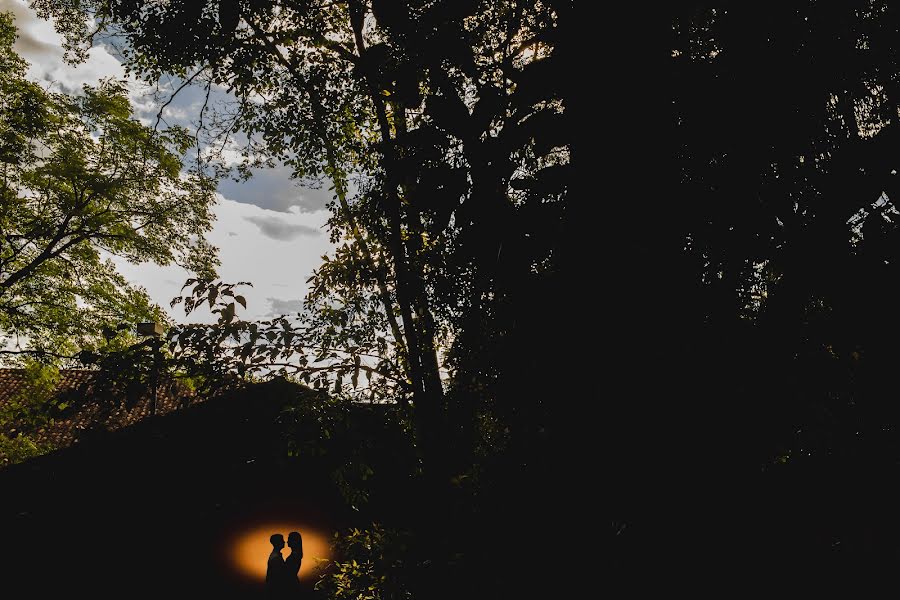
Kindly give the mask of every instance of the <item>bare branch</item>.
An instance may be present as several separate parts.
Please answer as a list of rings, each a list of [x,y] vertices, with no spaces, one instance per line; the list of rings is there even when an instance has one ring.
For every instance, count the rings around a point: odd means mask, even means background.
[[[182,83],[172,94],[169,98],[160,108],[157,114],[157,118],[154,127],[154,131],[156,131],[162,119],[163,112],[174,100],[180,91],[191,84],[195,78],[205,70],[205,67],[202,67]]]

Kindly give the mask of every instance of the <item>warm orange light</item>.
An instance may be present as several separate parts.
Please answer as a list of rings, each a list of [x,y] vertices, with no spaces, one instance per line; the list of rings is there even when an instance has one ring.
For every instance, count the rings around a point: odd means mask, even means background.
[[[299,575],[301,580],[312,575],[315,570],[324,566],[322,559],[330,558],[330,548],[327,535],[301,523],[284,521],[277,521],[258,524],[239,532],[233,539],[231,546],[231,563],[243,574],[262,581],[265,577],[268,557],[272,550],[269,538],[273,533],[281,533],[287,539],[289,532],[296,531],[301,534],[303,541],[303,558]],[[290,548],[285,547],[281,553],[286,559],[290,552]]]

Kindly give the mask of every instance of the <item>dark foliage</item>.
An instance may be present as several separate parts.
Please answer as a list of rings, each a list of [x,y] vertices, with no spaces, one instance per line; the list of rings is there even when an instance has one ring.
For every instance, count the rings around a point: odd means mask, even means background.
[[[891,2],[812,3],[755,6],[735,4],[685,8],[673,20],[671,68],[676,178],[669,226],[681,244],[678,343],[673,353],[685,395],[680,403],[688,470],[697,479],[684,484],[697,491],[687,527],[708,548],[739,547],[735,556],[705,556],[730,570],[826,580],[816,573],[832,568],[878,572],[897,559],[896,479],[900,448],[897,394],[893,373],[900,356],[896,342],[900,326],[894,310],[899,262],[897,194],[900,74],[897,40],[900,12]]]

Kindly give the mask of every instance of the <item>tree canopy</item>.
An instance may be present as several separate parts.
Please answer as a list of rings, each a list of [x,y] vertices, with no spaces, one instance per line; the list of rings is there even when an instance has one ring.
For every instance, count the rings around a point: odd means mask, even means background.
[[[202,235],[212,227],[213,188],[205,177],[184,171],[184,156],[194,140],[185,129],[154,130],[134,120],[126,84],[111,80],[94,87],[86,86],[80,95],[68,95],[43,88],[25,78],[26,64],[12,48],[17,33],[9,15],[0,15],[0,256],[0,340],[21,344],[21,348],[67,355],[101,339],[101,328],[125,321],[166,320],[165,313],[151,302],[144,290],[129,283],[117,271],[110,257],[115,256],[134,262],[177,263],[208,278],[214,275],[217,259]]]
[[[535,310],[549,296],[564,229],[569,127],[562,93],[565,75],[554,53],[559,15],[569,9],[566,2],[252,2],[131,3],[100,1],[69,5],[35,1],[37,8],[56,17],[75,48],[91,40],[81,25],[89,14],[100,26],[97,35],[111,34],[126,41],[126,68],[151,80],[166,72],[179,74],[185,82],[228,89],[238,101],[234,107],[204,119],[212,136],[243,132],[248,165],[269,159],[285,161],[299,179],[328,179],[334,191],[332,234],[339,251],[315,273],[307,314],[309,335],[326,356],[335,348],[345,355],[344,374],[359,371],[355,363],[360,353],[373,354],[381,364],[396,365],[405,381],[387,392],[392,398],[413,403],[425,443],[438,455],[450,410],[460,411],[453,419],[472,420],[479,410],[500,411],[509,419],[534,400],[518,393],[518,370],[539,360],[524,340],[547,334],[548,324],[535,319]],[[448,369],[460,375],[453,378],[454,394],[447,395],[442,378]]]
[[[672,85],[674,181],[671,190],[679,208],[668,211],[673,251],[678,243],[679,317],[677,370],[692,394],[679,408],[691,440],[684,458],[695,456],[698,482],[709,476],[737,498],[711,510],[696,531],[713,547],[727,535],[748,540],[743,565],[759,565],[753,554],[761,551],[784,565],[779,572],[821,569],[823,564],[882,564],[897,526],[878,503],[898,497],[894,482],[900,449],[894,368],[900,324],[893,308],[898,288],[898,124],[900,120],[900,67],[897,43],[900,21],[897,5],[890,2],[815,2],[753,7],[731,3],[680,9],[673,20],[670,71]],[[725,518],[736,525],[725,533],[712,523]]]

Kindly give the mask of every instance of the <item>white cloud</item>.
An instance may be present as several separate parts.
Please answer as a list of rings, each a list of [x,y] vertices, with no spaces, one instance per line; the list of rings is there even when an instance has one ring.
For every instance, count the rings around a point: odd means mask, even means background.
[[[302,236],[284,242],[266,236],[251,220],[277,219],[286,225],[321,230],[330,214],[323,210],[315,213],[280,213],[220,197],[215,210],[218,220],[212,232],[206,236],[211,243],[219,247],[222,265],[219,270],[220,279],[227,282],[250,281],[254,285],[241,290],[248,303],[247,311],[243,311],[238,307],[240,317],[250,319],[267,318],[283,313],[294,313],[307,292],[307,279],[321,263],[321,256],[331,251],[333,247],[327,235]],[[170,300],[179,294],[183,282],[190,276],[185,270],[175,266],[160,267],[152,264],[132,265],[121,259],[114,259],[120,270],[129,280],[144,286],[154,301],[168,310]],[[168,311],[177,322],[210,322],[215,319],[202,309],[187,318],[178,306]]]
[[[226,179],[220,182],[218,189],[220,193],[237,201],[254,204],[273,211],[286,212],[297,210],[304,212],[315,212],[323,210],[332,199],[333,191],[329,189],[327,183],[318,189],[301,186],[294,180],[290,179],[291,169],[283,165],[268,169],[254,169],[252,177],[244,183]]]
[[[61,36],[55,31],[52,23],[37,16],[23,0],[0,0],[0,11],[10,11],[14,16],[19,36],[14,47],[29,64],[28,77],[33,80],[52,84],[55,88],[68,93],[78,92],[84,84],[96,84],[100,79],[109,77],[124,78],[124,70],[118,60],[102,47],[91,48],[87,61],[75,67],[65,63]]]

